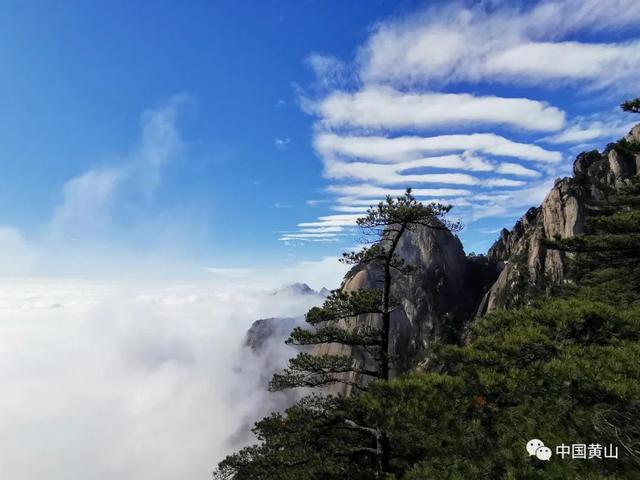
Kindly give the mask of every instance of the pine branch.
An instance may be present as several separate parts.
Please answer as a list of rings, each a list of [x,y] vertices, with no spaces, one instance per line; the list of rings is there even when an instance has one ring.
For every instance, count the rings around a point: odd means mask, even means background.
[[[338,320],[363,314],[376,313],[381,313],[382,292],[378,289],[363,289],[352,292],[333,291],[330,296],[326,299],[322,307],[314,307],[310,309],[306,316],[307,323],[314,325],[327,322],[334,322]]]
[[[270,384],[270,390],[274,391],[288,388],[303,387],[316,387],[336,383],[346,383],[356,386],[352,383],[341,379],[338,375],[346,373],[360,374],[376,378],[380,376],[379,372],[358,367],[352,358],[341,355],[314,355],[304,352],[289,360],[289,366],[280,374],[275,374]]]
[[[543,242],[547,248],[570,252],[583,253],[618,252],[627,255],[631,252],[640,252],[640,233],[630,233],[628,234],[585,235]]]
[[[330,343],[338,343],[343,345],[356,346],[380,346],[381,342],[381,330],[370,326],[362,326],[353,331],[351,331],[334,326],[319,327],[314,333],[297,326],[285,343],[292,345],[314,345]]]

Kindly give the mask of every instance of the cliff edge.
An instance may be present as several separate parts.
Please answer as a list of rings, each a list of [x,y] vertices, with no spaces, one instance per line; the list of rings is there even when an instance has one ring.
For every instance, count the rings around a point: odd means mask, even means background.
[[[640,154],[627,146],[640,144],[640,124],[634,127],[621,141],[608,145],[604,152],[593,151],[579,154],[574,163],[572,176],[557,180],[539,207],[532,208],[509,230],[503,229],[499,238],[488,251],[488,258],[502,267],[499,277],[486,294],[478,309],[479,315],[501,308],[508,308],[524,304],[530,292],[573,281],[565,252],[545,249],[542,240],[558,238],[566,238],[583,233],[589,206],[601,201],[629,182],[632,177],[640,175]]]

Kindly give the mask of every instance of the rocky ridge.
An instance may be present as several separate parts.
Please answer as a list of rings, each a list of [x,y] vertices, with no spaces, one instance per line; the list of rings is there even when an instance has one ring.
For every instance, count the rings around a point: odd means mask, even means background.
[[[428,368],[432,346],[439,343],[462,343],[468,327],[475,318],[493,310],[525,304],[529,294],[572,280],[565,253],[544,248],[543,240],[570,237],[584,232],[588,205],[603,199],[640,174],[640,153],[635,149],[625,148],[625,144],[640,144],[640,125],[636,125],[618,144],[611,144],[602,152],[595,151],[579,154],[574,163],[572,176],[557,180],[539,207],[531,207],[511,230],[503,229],[486,256],[467,256],[458,237],[449,232],[421,227],[404,235],[398,246],[398,254],[408,263],[418,268],[412,273],[395,279],[391,295],[401,300],[401,305],[392,312],[390,349],[394,359],[394,376],[416,368]],[[345,291],[379,287],[379,274],[366,265],[358,265],[348,271],[340,288]],[[366,368],[367,357],[358,348],[332,344],[316,346],[313,351],[317,354],[349,355]],[[276,319],[259,320],[251,329],[247,345],[258,345],[250,338],[284,336],[283,330],[272,325],[283,323]],[[363,324],[378,326],[379,318],[375,315],[361,315],[342,322],[342,328],[350,329]],[[363,383],[369,380],[347,373],[345,381]],[[332,390],[344,394],[349,393],[350,387],[336,385]],[[308,289],[296,288],[300,293]]]
[[[608,146],[603,153],[596,151],[582,153],[576,159],[573,166],[573,176],[557,180],[539,207],[532,208],[509,230],[503,229],[499,238],[488,251],[489,261],[502,265],[502,271],[483,299],[478,309],[478,315],[500,308],[505,308],[524,303],[528,291],[572,281],[565,253],[546,249],[541,242],[546,239],[567,238],[584,232],[588,204],[602,200],[630,181],[631,177],[640,175],[640,154],[624,148],[625,143],[640,144],[640,125],[636,125],[622,141]]]
[[[396,279],[391,295],[402,300],[402,305],[393,312],[390,347],[393,356],[396,375],[417,368],[429,367],[431,347],[437,343],[463,343],[466,330],[475,317],[497,309],[525,304],[528,294],[571,281],[566,253],[545,248],[542,241],[546,239],[567,238],[584,232],[588,204],[602,199],[630,181],[631,177],[640,175],[640,154],[624,148],[624,143],[640,144],[640,125],[636,125],[622,141],[608,146],[603,153],[595,151],[580,154],[573,165],[573,176],[557,180],[540,206],[529,209],[511,230],[503,229],[486,256],[467,257],[458,238],[450,232],[420,228],[405,235],[400,241],[398,253],[407,262],[419,268],[413,273]],[[364,265],[355,266],[346,276],[341,288],[346,291],[377,287],[376,273]],[[351,355],[364,367],[368,358],[355,348],[336,345],[323,345],[315,348],[315,353]],[[361,315],[342,323],[346,330],[362,324],[376,326],[380,320],[374,315]],[[363,383],[368,380],[348,373],[346,380]],[[338,385],[333,390],[347,394],[351,388]]]

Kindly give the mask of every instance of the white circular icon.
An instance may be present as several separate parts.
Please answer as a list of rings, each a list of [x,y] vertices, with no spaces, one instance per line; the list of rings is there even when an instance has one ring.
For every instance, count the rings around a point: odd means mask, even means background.
[[[536,450],[535,454],[538,459],[544,461],[549,461],[552,455],[551,449],[545,446],[541,446]]]
[[[541,440],[537,439],[531,439],[526,445],[526,449],[530,456],[532,456],[536,455],[536,450],[541,447],[544,447],[544,443]]]

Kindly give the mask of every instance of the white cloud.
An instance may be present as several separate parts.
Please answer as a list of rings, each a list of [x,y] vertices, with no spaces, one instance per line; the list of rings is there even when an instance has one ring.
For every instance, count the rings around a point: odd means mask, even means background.
[[[312,228],[302,229],[298,231],[301,233],[335,233],[344,231],[344,228],[337,226],[333,227],[326,227]]]
[[[275,138],[274,143],[274,144],[277,149],[284,150],[288,147],[291,142],[291,139],[287,137],[283,138]]]
[[[371,201],[371,203],[365,203],[365,205],[356,206],[352,205],[336,205],[332,207],[332,210],[339,212],[346,213],[352,213],[365,214],[368,206],[375,204],[375,201]]]
[[[105,226],[109,219],[111,211],[113,197],[122,180],[128,175],[126,169],[120,168],[103,168],[88,171],[66,182],[62,190],[63,199],[61,204],[55,208],[50,227],[53,233],[71,237],[88,232],[97,233]]]
[[[101,235],[109,225],[113,206],[118,194],[124,190],[137,191],[148,197],[153,194],[159,184],[162,170],[176,153],[182,144],[176,125],[176,119],[179,109],[188,98],[183,95],[177,95],[172,97],[158,109],[146,111],[142,114],[141,123],[142,130],[140,144],[121,160],[113,165],[90,169],[66,182],[62,189],[62,202],[55,208],[49,227],[49,235],[60,240],[85,236]]]
[[[205,270],[209,273],[219,276],[228,277],[239,278],[251,276],[255,273],[255,269],[242,268],[216,267],[206,267]]]
[[[297,227],[324,227],[347,226],[352,226],[356,225],[356,221],[361,215],[343,214],[337,214],[333,215],[320,216],[317,222],[307,222],[299,223]]]
[[[292,266],[282,269],[282,275],[287,279],[298,279],[295,281],[305,282],[314,289],[319,290],[323,287],[331,289],[339,287],[344,276],[351,267],[339,261],[340,257],[332,256],[327,256],[317,260],[309,260],[299,262]]]
[[[329,202],[329,200],[325,199],[310,199],[305,202],[307,205],[315,207],[321,204]]]
[[[540,204],[553,185],[553,179],[548,178],[522,189],[484,194],[476,195],[471,198],[475,201],[471,206],[470,221],[475,221],[484,218],[492,217],[519,216],[523,214],[528,208],[540,205]]]
[[[354,197],[375,197],[382,199],[388,195],[395,196],[401,196],[405,193],[405,189],[394,189],[384,188],[368,184],[358,184],[356,185],[331,185],[326,189],[332,193]],[[418,188],[412,190],[412,194],[417,198],[423,197],[444,196],[459,196],[470,195],[471,191],[464,189],[440,188],[430,189]]]
[[[407,170],[422,166],[424,162],[409,162],[389,165],[360,162],[325,161],[325,174],[328,178],[337,179],[352,179],[362,181],[370,181],[380,185],[416,185],[433,183],[440,184],[465,185],[483,185],[487,186],[498,185],[506,186],[510,184],[514,186],[523,184],[514,180],[498,178],[480,178],[464,173],[438,173],[416,174],[403,173]],[[503,173],[531,176],[534,171],[515,164],[503,164],[494,168]]]
[[[524,98],[504,98],[493,96],[476,96],[468,94],[447,94],[434,92],[422,93],[404,93],[387,86],[368,86],[354,94],[341,91],[334,92],[312,105],[312,110],[321,118],[320,123],[326,127],[362,127],[383,129],[390,128],[424,128],[444,126],[458,127],[479,124],[503,124],[529,130],[555,131],[563,127],[565,119],[564,112],[545,103]]]
[[[623,43],[603,45],[566,41],[569,35],[581,30],[604,30],[611,26],[621,27],[639,24],[640,9],[636,0],[622,0],[611,2],[596,0],[571,0],[567,1],[548,1],[518,9],[506,3],[489,11],[483,2],[472,8],[463,8],[457,3],[434,7],[420,16],[396,20],[380,24],[360,52],[361,77],[365,83],[418,84],[470,81],[519,82],[527,84],[553,80],[568,82],[582,81],[583,86],[600,87],[611,85],[618,89],[629,90],[632,85],[624,83],[637,78],[640,62],[637,43]]]
[[[306,59],[306,63],[311,67],[315,74],[317,83],[320,87],[325,88],[341,86],[349,77],[347,64],[333,56],[325,55],[315,53],[310,55]]]
[[[106,163],[88,168],[67,181],[60,187],[59,200],[53,207],[50,218],[42,225],[35,226],[27,236],[14,227],[0,228],[0,269],[4,277],[13,276],[119,276],[125,269],[127,275],[157,275],[161,272],[182,275],[200,271],[194,259],[193,239],[202,227],[201,223],[193,221],[191,213],[181,208],[179,215],[171,216],[168,212],[154,216],[145,215],[154,193],[160,185],[163,173],[168,164],[176,158],[183,144],[177,128],[177,117],[188,98],[184,95],[176,95],[161,104],[158,108],[142,112],[140,122],[140,138],[130,149]],[[86,164],[96,163],[91,159],[87,159]],[[162,255],[162,261],[158,261],[158,254]]]
[[[41,280],[0,282],[0,354],[11,361],[0,362],[0,462],[3,478],[65,480],[86,478],[104,480],[116,478],[146,480],[171,480],[181,478],[208,478],[218,461],[240,446],[230,440],[243,428],[241,442],[250,441],[243,426],[279,407],[283,397],[265,391],[263,358],[246,353],[242,346],[247,328],[258,318],[301,315],[320,300],[314,295],[294,296],[248,289],[211,288],[210,284],[143,284]],[[278,272],[281,278],[315,274],[328,287],[338,286],[338,275],[347,269],[336,260],[325,259],[292,265],[286,272]],[[282,359],[293,354],[289,346],[277,345]]]
[[[513,20],[518,23],[517,28],[534,38],[547,37],[557,37],[579,32],[600,32],[612,29],[623,32],[630,27],[640,24],[640,5],[634,0],[612,0],[605,2],[598,0],[548,0],[540,2],[531,9],[513,16]]]
[[[128,166],[133,171],[131,175],[140,186],[148,197],[154,193],[160,182],[163,167],[167,165],[182,146],[182,141],[177,126],[177,118],[185,103],[190,100],[187,94],[179,94],[171,97],[158,108],[144,111],[141,118],[142,135],[140,144],[129,156],[127,160]]]
[[[374,164],[362,162],[343,162],[328,156],[324,159],[326,174],[330,178],[344,170],[348,172],[351,169],[361,168],[368,166],[375,170],[388,173],[397,172],[405,172],[411,170],[430,168],[437,169],[447,169],[452,170],[456,169],[480,172],[488,172],[495,169],[495,164],[472,154],[466,152],[460,155],[457,154],[433,157],[419,158],[415,160],[405,161],[392,164]]]
[[[26,238],[22,232],[10,226],[4,225],[0,225],[0,270],[5,277],[18,276],[23,275],[27,272],[37,263],[39,255],[36,247]]]
[[[588,80],[593,81],[593,86],[602,87],[619,83],[632,78],[640,73],[640,42],[633,42],[622,44],[587,44],[576,42],[542,42],[538,43],[530,42],[509,48],[487,57],[483,65],[484,71],[480,76],[500,78],[504,81],[511,79],[518,80],[523,83],[538,83],[556,79],[573,81]]]
[[[363,158],[385,163],[409,161],[417,159],[427,152],[467,151],[474,152],[480,152],[491,155],[513,157],[526,160],[550,163],[559,162],[562,158],[560,153],[543,149],[537,145],[514,142],[496,134],[484,133],[444,135],[431,137],[405,136],[390,138],[379,136],[342,136],[332,133],[318,134],[314,141],[315,148],[325,157],[340,155],[357,158]]]
[[[552,136],[545,137],[540,141],[556,144],[581,144],[599,139],[607,139],[611,140],[619,138],[626,134],[634,125],[634,122],[630,122],[625,118],[620,119],[620,115],[609,115],[605,114],[588,117],[578,117],[572,120],[571,125],[562,131]]]
[[[283,234],[279,240],[283,241],[294,240],[299,240],[306,239],[306,240],[313,239],[315,240],[320,239],[328,240],[326,239],[335,239],[340,235],[333,233],[291,233],[287,234]]]
[[[635,0],[544,0],[536,2],[438,2],[420,14],[393,17],[374,26],[368,39],[359,49],[352,65],[330,57],[318,58],[316,71],[325,90],[315,100],[301,94],[303,110],[316,117],[313,146],[323,163],[325,177],[336,182],[326,190],[335,196],[333,211],[353,215],[390,193],[398,196],[404,191],[393,187],[447,185],[464,189],[413,189],[421,201],[433,200],[456,205],[455,215],[463,215],[471,222],[484,217],[513,215],[518,209],[535,204],[557,174],[565,174],[570,167],[563,153],[536,144],[586,143],[593,139],[622,135],[629,124],[607,117],[577,117],[567,123],[564,112],[540,98],[547,89],[570,88],[574,93],[600,89],[608,94],[632,92],[640,72],[640,41],[633,37],[640,22],[640,3]],[[534,95],[493,96],[479,93],[496,83],[518,88],[522,85],[538,87]],[[346,226],[352,220],[321,217],[308,226]],[[529,131],[551,132],[535,141]],[[607,40],[597,40],[600,32],[607,32]]]
[[[497,167],[496,172],[504,174],[515,175],[529,177],[540,177],[541,173],[535,170],[527,168],[519,164],[511,163],[502,163]]]
[[[332,206],[332,210],[345,213],[358,213],[360,216],[366,212],[367,208],[378,204],[382,199],[382,197],[376,198],[365,199],[353,197],[338,197],[336,200],[339,205]],[[431,203],[437,203],[448,204],[456,206],[470,206],[471,202],[465,197],[440,197],[418,196],[417,197],[421,202],[426,204]]]
[[[293,205],[289,204],[285,204],[277,202],[276,201],[273,205],[273,208],[278,209],[289,209],[293,208]]]

